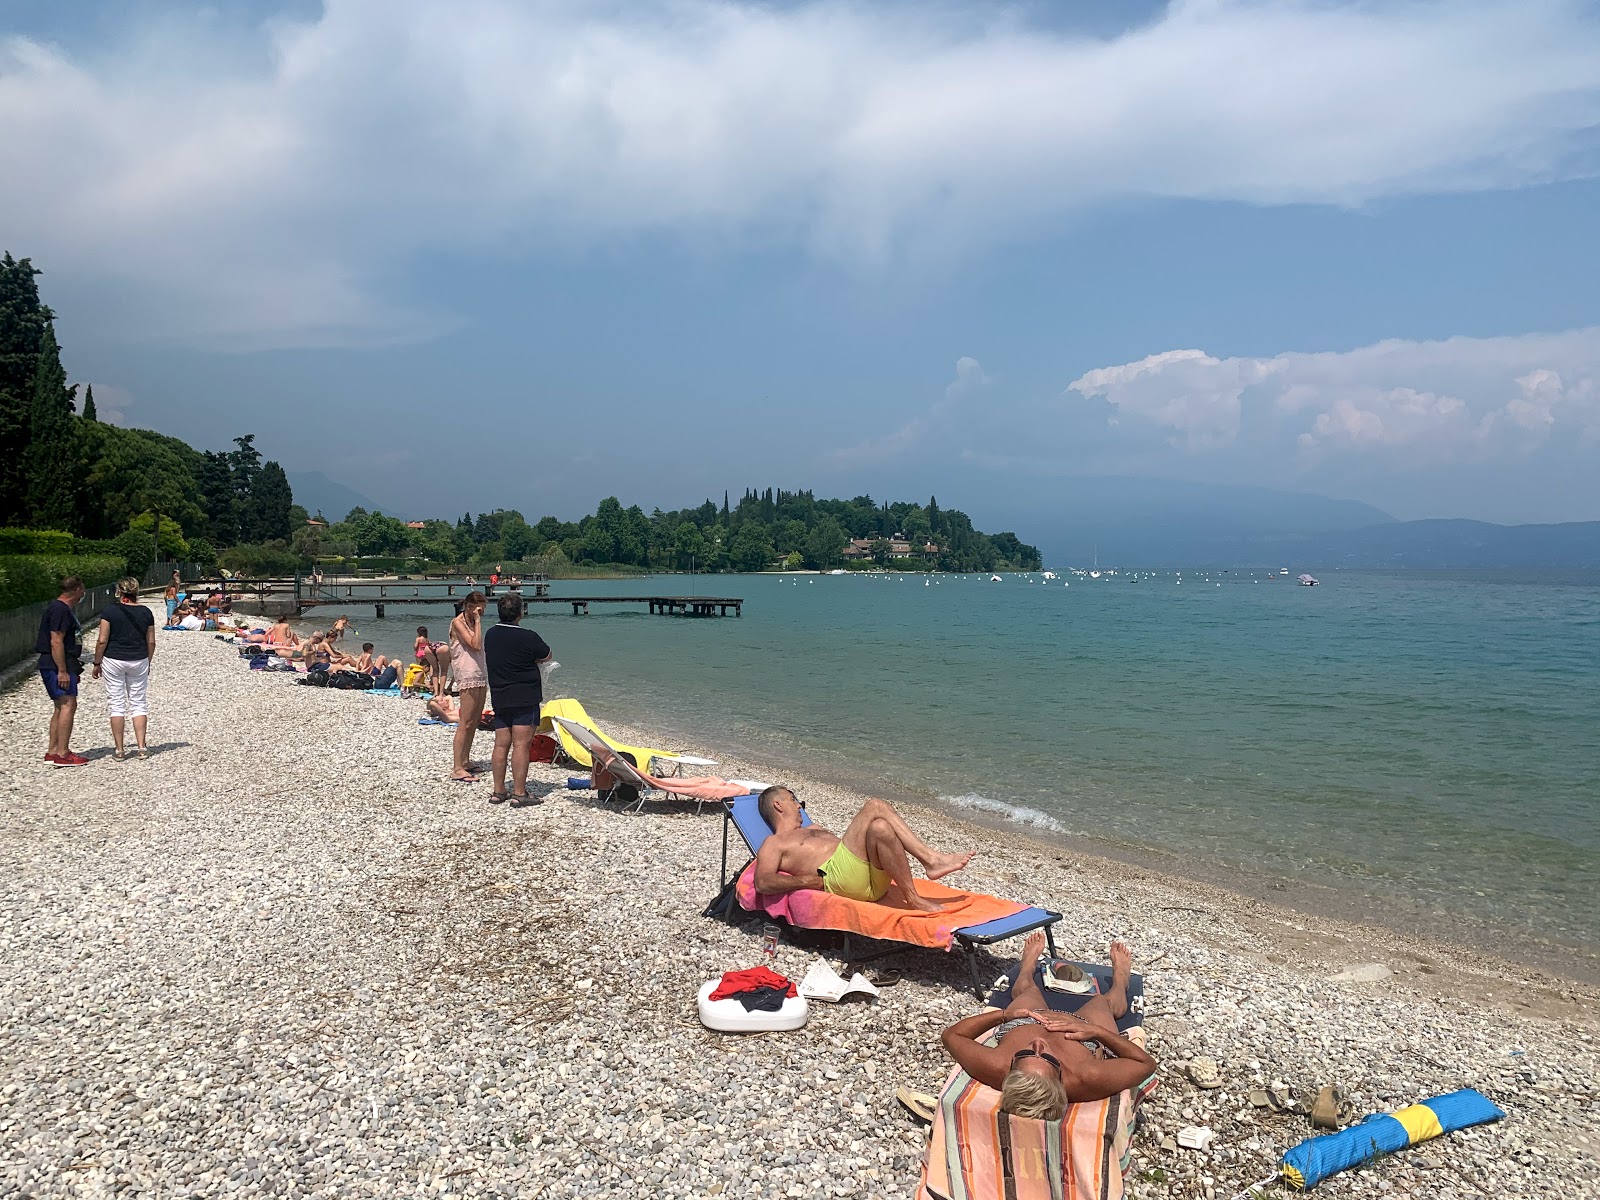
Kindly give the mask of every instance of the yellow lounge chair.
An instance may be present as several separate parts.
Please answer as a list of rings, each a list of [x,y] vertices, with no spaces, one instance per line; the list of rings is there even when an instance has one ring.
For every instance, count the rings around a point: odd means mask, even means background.
[[[668,768],[656,764],[674,764],[671,771],[684,764],[700,766],[715,765],[714,761],[675,754],[659,749],[637,747],[621,743],[603,733],[578,699],[562,698],[549,701],[542,706],[539,732],[555,738],[566,757],[582,768],[592,767],[592,757],[580,742],[568,731],[556,723],[553,718],[560,717],[585,727],[620,754],[629,756],[639,771],[648,774],[661,774]]]

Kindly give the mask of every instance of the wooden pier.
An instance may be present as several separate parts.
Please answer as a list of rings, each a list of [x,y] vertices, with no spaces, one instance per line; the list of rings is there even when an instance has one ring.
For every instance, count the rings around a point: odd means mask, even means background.
[[[565,596],[551,596],[546,576],[526,576],[518,589],[502,583],[492,588],[478,581],[470,585],[460,578],[363,579],[346,577],[315,582],[309,576],[227,581],[226,587],[242,599],[249,599],[264,613],[288,612],[298,617],[314,607],[350,607],[371,605],[377,618],[385,618],[387,606],[434,606],[459,603],[471,591],[485,592],[491,609],[499,597],[510,591],[518,592],[527,606],[542,604],[571,605],[573,615],[589,615],[591,604],[643,604],[651,615],[703,617],[742,615],[743,597],[666,595],[661,594]]]

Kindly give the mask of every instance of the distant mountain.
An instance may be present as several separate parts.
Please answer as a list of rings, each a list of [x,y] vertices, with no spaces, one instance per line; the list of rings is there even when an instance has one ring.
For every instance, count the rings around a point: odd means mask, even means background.
[[[1493,568],[1600,568],[1600,521],[1506,526],[1469,520],[1449,519],[1399,522],[1381,526],[1306,536],[1278,548],[1284,560],[1324,567]],[[1270,556],[1256,560],[1270,566]]]
[[[1129,477],[1089,477],[1050,481],[1047,491],[1037,490],[996,514],[986,511],[981,515],[991,525],[1014,529],[1040,547],[1047,564],[1062,566],[1087,565],[1097,553],[1101,564],[1124,566],[1244,563],[1253,556],[1272,559],[1275,545],[1309,535],[1381,526],[1395,519],[1369,504],[1247,485],[1218,485]]]
[[[314,515],[320,511],[330,522],[340,520],[353,508],[360,507],[370,511],[378,507],[371,499],[349,487],[331,479],[321,472],[297,472],[289,471],[287,475],[295,502]]]

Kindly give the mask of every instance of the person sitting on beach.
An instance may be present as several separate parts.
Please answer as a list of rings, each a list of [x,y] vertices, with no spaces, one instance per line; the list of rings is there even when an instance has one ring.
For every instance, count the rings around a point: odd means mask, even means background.
[[[1046,1120],[1060,1119],[1069,1104],[1099,1100],[1138,1086],[1157,1071],[1157,1062],[1139,1046],[1117,1032],[1116,1021],[1128,1012],[1127,985],[1132,957],[1126,944],[1116,940],[1111,946],[1112,982],[1107,992],[1090,998],[1076,1013],[1050,1011],[1037,982],[1037,966],[1046,944],[1043,934],[1037,930],[1027,937],[1011,1002],[1004,1010],[988,1010],[957,1022],[944,1031],[941,1041],[954,1060],[974,1079],[1001,1092],[1000,1109],[1013,1115]],[[992,1030],[998,1035],[994,1046],[984,1045],[981,1039]]]
[[[876,902],[927,912],[939,911],[940,905],[919,895],[915,887],[909,859],[921,861],[929,879],[940,879],[967,866],[975,852],[948,853],[935,850],[917,836],[889,803],[877,798],[868,799],[841,837],[818,825],[802,826],[802,804],[787,787],[773,786],[760,793],[758,810],[775,833],[764,841],[757,855],[754,882],[757,890],[768,895],[808,889],[824,890],[858,900]]]
[[[278,618],[265,635],[265,644],[271,647],[275,653],[284,658],[291,659],[297,655],[301,640],[290,626],[287,614]]]
[[[333,666],[333,652],[325,639],[326,635],[321,631],[315,631],[310,636],[302,653],[308,670],[331,670]]]
[[[375,675],[381,672],[389,663],[389,659],[383,655],[374,655],[374,643],[369,642],[361,644],[362,653],[353,660],[353,669],[361,672]]]

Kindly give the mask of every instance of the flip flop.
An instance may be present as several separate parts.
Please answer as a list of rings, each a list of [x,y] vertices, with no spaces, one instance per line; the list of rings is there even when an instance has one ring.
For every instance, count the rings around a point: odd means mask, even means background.
[[[896,1091],[895,1098],[914,1118],[923,1123],[931,1125],[937,1114],[938,1108],[937,1098],[911,1089],[902,1085]]]
[[[448,777],[451,782],[468,784],[481,782],[481,777],[476,775],[470,775],[466,777],[456,777],[454,776]]]
[[[898,971],[883,969],[871,970],[866,973],[867,980],[875,986],[881,988],[892,987],[901,982],[902,976]]]
[[[1347,1123],[1353,1113],[1352,1105],[1342,1090],[1335,1086],[1330,1085],[1320,1089],[1309,1111],[1310,1122],[1314,1127],[1337,1129]]]
[[[1195,1086],[1204,1089],[1215,1089],[1223,1084],[1217,1064],[1214,1059],[1206,1056],[1200,1056],[1191,1060],[1187,1069],[1188,1077]]]

